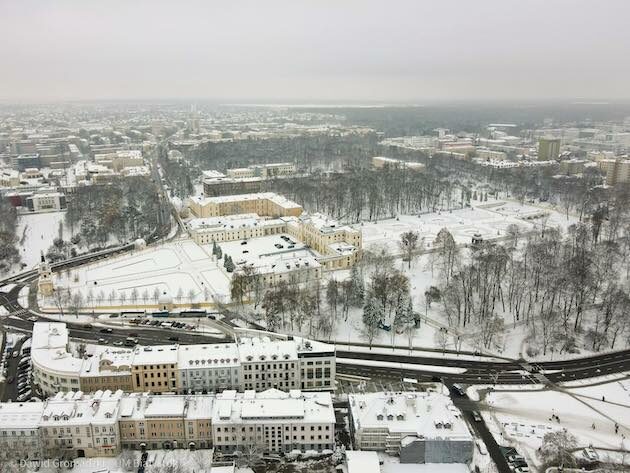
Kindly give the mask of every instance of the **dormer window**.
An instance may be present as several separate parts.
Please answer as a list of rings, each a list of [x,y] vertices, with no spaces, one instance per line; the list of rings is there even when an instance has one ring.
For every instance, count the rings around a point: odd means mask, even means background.
[[[377,416],[377,420],[382,421],[384,417],[383,416],[382,414],[378,414]]]

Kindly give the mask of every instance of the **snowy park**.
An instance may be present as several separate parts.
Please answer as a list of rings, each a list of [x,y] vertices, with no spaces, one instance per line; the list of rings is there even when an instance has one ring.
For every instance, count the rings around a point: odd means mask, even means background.
[[[544,225],[565,228],[577,220],[573,217],[568,218],[555,211],[544,209],[529,205],[522,205],[515,202],[492,201],[487,203],[457,210],[426,213],[417,215],[401,215],[394,219],[388,219],[375,222],[365,222],[360,225],[363,236],[364,248],[369,249],[376,246],[387,246],[393,253],[398,252],[398,243],[402,234],[408,231],[413,231],[417,232],[426,249],[430,249],[439,231],[443,228],[447,228],[458,244],[470,244],[474,234],[478,234],[485,240],[495,240],[506,236],[507,228],[511,225],[516,225],[523,233],[539,229]]]
[[[223,267],[212,260],[211,254],[191,240],[185,239],[111,258],[106,260],[72,269],[68,272],[55,273],[55,286],[66,288],[72,294],[80,293],[86,308],[108,309],[140,306],[157,307],[158,299],[162,296],[168,296],[177,304],[195,304],[218,300],[223,301],[229,297],[229,278]],[[40,295],[40,306],[54,311],[57,305],[53,297],[45,298]]]

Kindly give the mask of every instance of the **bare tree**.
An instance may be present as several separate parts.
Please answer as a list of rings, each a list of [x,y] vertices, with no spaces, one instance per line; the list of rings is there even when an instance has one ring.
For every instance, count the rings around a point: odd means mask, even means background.
[[[408,262],[408,267],[410,270],[412,261],[414,254],[417,249],[419,240],[419,233],[411,230],[406,232],[401,235],[399,245],[403,253],[403,260]]]

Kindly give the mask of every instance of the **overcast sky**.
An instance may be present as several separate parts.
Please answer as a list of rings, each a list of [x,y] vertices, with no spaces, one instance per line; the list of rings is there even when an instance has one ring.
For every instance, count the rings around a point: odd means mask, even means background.
[[[379,0],[259,1],[113,0],[0,0],[0,100],[203,98],[225,101],[370,101],[423,103],[430,100],[488,99],[566,99],[630,98],[630,1],[626,0]]]

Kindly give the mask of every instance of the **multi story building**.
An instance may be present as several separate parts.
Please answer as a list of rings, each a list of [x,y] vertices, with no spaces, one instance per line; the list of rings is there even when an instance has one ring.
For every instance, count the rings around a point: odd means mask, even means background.
[[[40,459],[42,456],[42,449],[39,425],[43,410],[43,404],[39,402],[14,403],[0,403],[0,450],[8,453],[18,460],[25,460]]]
[[[132,359],[130,350],[95,346],[91,357],[80,358],[72,353],[69,348],[69,337],[67,328],[65,323],[36,323],[33,327],[33,333],[31,345],[31,360],[33,368],[33,382],[39,386],[44,395],[53,395],[61,391],[73,391],[94,392],[100,390],[118,390],[131,391],[133,387],[130,368]]]
[[[204,196],[210,197],[214,196],[229,195],[248,193],[258,193],[262,191],[264,179],[260,177],[237,178],[225,177],[215,177],[213,178],[208,178],[203,180],[203,188]]]
[[[122,448],[134,449],[143,448],[157,449],[162,448],[170,449],[175,448],[210,448],[212,444],[211,415],[215,396],[204,395],[194,396],[181,396],[171,395],[153,396],[145,393],[126,396],[121,401],[119,424]]]
[[[247,194],[213,197],[195,197],[189,198],[188,204],[190,209],[195,216],[203,218],[239,214],[255,213],[262,216],[278,217],[285,216],[298,216],[302,214],[303,210],[301,206],[277,194],[271,193],[259,193],[255,194]]]
[[[43,448],[45,456],[54,458],[67,457],[72,458],[81,457],[114,456],[120,452],[120,439],[118,423],[120,400],[123,395],[122,391],[113,392],[109,391],[98,391],[92,396],[85,396],[80,392],[59,393],[43,403],[43,411],[39,425],[41,430]]]
[[[329,393],[303,393],[298,390],[293,390],[288,393],[273,389],[260,393],[249,391],[241,394],[234,391],[225,391],[217,396],[213,410],[212,421],[213,439],[215,451],[222,453],[231,453],[253,447],[257,447],[264,452],[285,453],[294,450],[314,450],[319,452],[334,449],[334,430],[335,420],[332,400]]]
[[[117,151],[101,154],[94,154],[94,160],[96,164],[100,164],[117,172],[121,172],[125,168],[143,166],[144,162],[141,151],[137,150],[115,150]]]
[[[239,346],[242,368],[242,385],[245,390],[254,390],[258,391],[273,388],[285,390],[295,389],[314,390],[327,390],[334,385],[335,371],[335,352],[330,345],[304,339],[294,340],[273,340],[253,338],[243,340]]]
[[[58,211],[67,208],[66,197],[63,193],[57,192],[47,192],[43,193],[36,193],[26,198],[26,205],[29,211],[34,212],[51,211]]]
[[[40,387],[44,395],[53,395],[60,391],[82,392],[112,391],[166,393],[199,393],[217,392],[225,389],[246,390],[263,390],[269,388],[316,390],[330,390],[334,389],[335,367],[335,346],[291,336],[283,340],[244,338],[237,343],[189,345],[138,346],[134,349],[104,347],[99,345],[89,346],[90,356],[79,357],[73,354],[68,343],[68,333],[65,323],[34,323],[31,351],[34,383]]]
[[[190,392],[203,393],[234,389],[238,390],[243,385],[240,378],[241,374],[241,366],[239,350],[237,344],[211,344],[207,345],[191,345],[181,346],[178,352],[178,364],[180,384],[180,391],[185,393]]]
[[[137,346],[134,351],[131,369],[132,375],[133,390],[137,392],[147,391],[160,393],[171,392],[177,392],[179,387],[177,366],[178,362],[178,345],[165,345],[163,346]]]
[[[476,149],[476,157],[480,159],[495,161],[503,161],[507,159],[507,155],[505,152],[501,151],[492,150],[487,148],[480,147]]]
[[[274,389],[259,393],[250,390],[240,394],[231,389],[216,395],[161,395],[99,391],[89,396],[79,392],[60,393],[43,402],[15,403],[0,403],[0,446],[17,451],[20,459],[63,458],[114,456],[124,449],[216,448],[219,452],[228,453],[251,446],[257,446],[264,452],[314,451],[333,450],[335,417],[330,393],[304,393],[296,389],[287,393]]]
[[[243,168],[238,168],[228,169],[226,173],[228,177],[238,179],[259,177],[263,179],[268,179],[276,177],[283,177],[292,175],[296,173],[296,164],[284,162],[286,163],[277,163],[253,165]]]
[[[363,394],[349,395],[351,434],[356,449],[383,451],[392,455],[399,455],[401,463],[468,463],[472,458],[474,445],[473,438],[461,413],[447,396],[432,392],[377,392]]]
[[[539,139],[538,159],[541,161],[557,160],[559,156],[560,152],[560,138],[543,137]]]
[[[567,159],[569,160],[564,160],[560,162],[559,167],[561,173],[565,175],[573,175],[582,173],[588,161],[584,160],[576,159]]]
[[[628,159],[614,158],[616,159],[600,159],[597,163],[599,169],[601,170],[605,177],[606,184],[612,186],[630,182],[630,160]]]

